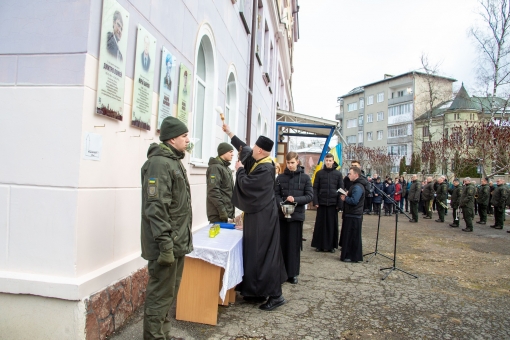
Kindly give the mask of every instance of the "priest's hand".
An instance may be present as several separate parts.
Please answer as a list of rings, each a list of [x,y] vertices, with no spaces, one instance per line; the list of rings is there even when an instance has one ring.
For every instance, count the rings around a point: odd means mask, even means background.
[[[242,165],[241,161],[238,160],[235,165],[235,169],[236,171],[240,168],[244,168],[243,163]]]
[[[223,123],[222,128],[223,131],[227,134],[229,134],[231,132],[229,126],[227,124]]]

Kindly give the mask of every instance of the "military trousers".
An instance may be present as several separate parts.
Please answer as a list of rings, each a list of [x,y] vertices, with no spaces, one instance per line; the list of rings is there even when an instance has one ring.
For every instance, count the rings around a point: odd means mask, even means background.
[[[479,204],[478,205],[478,211],[481,223],[482,222],[487,222],[487,205]]]
[[[498,207],[494,206],[494,212],[495,222],[495,226],[501,226],[501,228],[504,224],[504,219],[505,211],[504,207]]]
[[[466,230],[467,229],[473,230],[473,224],[474,212],[473,208],[467,207],[462,207],[463,218],[465,222],[466,226]]]
[[[418,208],[419,202],[417,201],[411,201],[410,203],[410,207],[411,213],[413,220],[418,221],[418,217],[419,213],[418,212]]]
[[[446,210],[438,201],[437,204],[437,208],[439,219],[444,222],[445,218],[445,214]]]
[[[154,260],[148,262],[149,279],[146,290],[146,298],[144,310],[143,335],[143,340],[156,339],[170,339],[170,322],[168,313],[177,296],[182,276],[185,256],[175,258],[175,262],[170,266],[163,266],[159,264]]]
[[[453,208],[453,223],[451,224],[454,224],[458,226],[459,224],[459,219],[460,209],[458,208]]]
[[[432,210],[433,200],[426,200],[425,202],[424,200],[424,204],[425,212],[426,216],[432,218]]]

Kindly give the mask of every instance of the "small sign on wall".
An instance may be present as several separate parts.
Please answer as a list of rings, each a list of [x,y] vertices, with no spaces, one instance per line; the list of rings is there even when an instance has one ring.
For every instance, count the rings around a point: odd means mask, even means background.
[[[102,135],[99,134],[86,132],[84,138],[84,149],[83,158],[89,160],[100,161],[101,157],[102,145]]]

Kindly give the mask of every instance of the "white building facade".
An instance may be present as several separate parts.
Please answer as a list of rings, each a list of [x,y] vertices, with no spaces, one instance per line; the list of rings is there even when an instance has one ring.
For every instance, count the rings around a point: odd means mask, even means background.
[[[205,174],[210,156],[215,158],[217,144],[226,140],[215,107],[223,107],[228,123],[240,138],[252,144],[260,133],[273,138],[275,131],[276,108],[293,111],[291,85],[293,45],[298,39],[298,0],[268,1],[264,0],[226,1],[198,0],[156,1],[118,0],[119,4],[130,13],[125,78],[124,112],[131,112],[137,25],[142,25],[157,39],[151,126],[151,132],[132,127],[129,116],[119,121],[95,114],[102,5],[102,0],[78,0],[52,3],[30,0],[22,5],[13,0],[6,0],[0,5],[2,38],[0,47],[0,157],[0,337],[44,339],[95,339],[112,333],[143,303],[146,278],[146,262],[140,256],[140,212],[141,194],[140,171],[150,144],[160,140],[156,130],[161,50],[165,46],[175,57],[178,65],[183,64],[193,72],[192,101],[188,122],[191,137],[198,139],[193,155],[183,158],[191,187],[194,231],[208,224],[205,210],[206,188]],[[100,161],[84,159],[84,137],[89,133],[100,134],[102,142]],[[255,35],[255,46],[251,48],[251,35]],[[175,115],[177,98],[172,100]]]

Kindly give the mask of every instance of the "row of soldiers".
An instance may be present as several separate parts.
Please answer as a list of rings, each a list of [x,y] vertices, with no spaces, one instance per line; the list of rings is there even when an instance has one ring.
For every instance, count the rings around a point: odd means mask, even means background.
[[[468,232],[472,232],[475,206],[476,199],[480,220],[475,223],[483,225],[487,223],[487,212],[490,204],[494,207],[495,224],[489,227],[497,229],[503,229],[505,214],[505,208],[509,198],[510,193],[508,188],[505,184],[505,180],[501,178],[497,179],[495,189],[491,192],[488,178],[483,178],[479,187],[475,186],[476,182],[467,176],[461,186],[459,179],[455,178],[453,182],[453,187],[449,188],[444,175],[437,179],[438,187],[434,190],[431,176],[427,179],[427,183],[423,189],[423,195],[425,202],[426,218],[431,219],[432,209],[432,202],[434,197],[438,205],[437,208],[439,217],[435,222],[444,222],[444,218],[447,210],[447,200],[449,193],[451,197],[450,205],[453,210],[453,223],[450,224],[451,227],[459,227],[459,212],[462,211],[463,218],[465,222],[465,228],[461,230]]]

